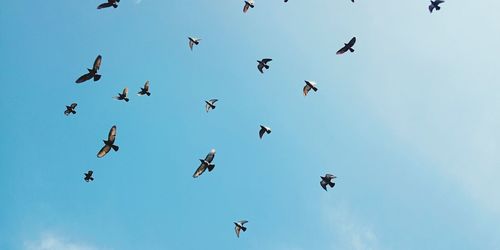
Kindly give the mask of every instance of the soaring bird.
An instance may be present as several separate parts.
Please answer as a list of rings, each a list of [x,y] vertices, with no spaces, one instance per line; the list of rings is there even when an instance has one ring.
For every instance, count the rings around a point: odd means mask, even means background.
[[[215,156],[216,151],[214,150],[216,149],[212,149],[207,155],[205,158],[206,159],[200,159],[201,164],[200,165],[197,169],[193,175],[193,178],[197,178],[198,177],[208,168],[208,169],[210,173],[214,168],[215,166],[212,162]]]
[[[118,93],[118,96],[113,97],[114,99],[121,100],[126,100],[124,101],[129,102],[129,98],[127,97],[128,95],[128,89],[127,87],[125,88],[124,89],[122,93]]]
[[[90,170],[86,173],[83,174],[85,175],[84,180],[87,182],[92,181],[95,179],[91,176],[93,175],[93,171],[91,170]]]
[[[261,73],[264,73],[262,68],[269,69],[269,65],[266,64],[271,61],[273,60],[269,58],[265,58],[260,61],[258,60],[257,59],[258,65],[257,67],[258,69]]]
[[[118,6],[117,2],[118,3],[121,1],[119,0],[108,0],[107,3],[103,3],[98,6],[97,9],[101,9],[111,7],[117,8]]]
[[[115,152],[119,150],[119,146],[115,145],[116,133],[116,126],[112,126],[112,127],[109,132],[107,140],[103,140],[104,144],[105,144],[98,153],[96,157],[101,158],[104,157],[112,148]]]
[[[253,8],[255,7],[254,2],[254,0],[247,0],[249,1],[245,1],[245,6],[244,4],[243,12],[245,13],[250,9],[248,8]]]
[[[306,84],[303,89],[304,96],[307,96],[308,92],[312,89],[315,93],[318,90],[316,86],[317,84],[315,82],[306,80],[305,81]]]
[[[196,45],[198,45],[201,40],[202,39],[196,38],[188,37],[189,41],[189,46],[191,50],[193,50],[193,46]]]
[[[249,222],[245,220],[240,220],[242,221],[233,222],[235,225],[235,232],[238,238],[239,238],[240,233],[241,229],[244,233],[245,232],[247,228],[243,225]]]
[[[215,103],[219,100],[217,99],[210,99],[209,101],[205,101],[206,105],[205,104],[206,108],[206,112],[209,112],[210,109],[215,109],[216,107]]]
[[[352,48],[354,45],[356,41],[356,37],[354,37],[348,42],[350,43],[344,43],[344,47],[343,47],[336,52],[337,55],[339,55],[343,54],[348,51],[353,52],[354,52],[354,49]]]
[[[435,8],[436,10],[437,11],[441,9],[440,4],[446,2],[443,0],[437,0],[433,1],[431,0],[430,3],[429,7],[428,7],[431,14]]]
[[[141,88],[141,89],[138,93],[139,96],[143,96],[145,95],[149,96],[152,94],[149,91],[149,81],[145,81],[147,82],[145,83],[143,88]]]
[[[320,184],[326,192],[327,190],[327,185],[329,185],[331,189],[332,188],[335,186],[335,182],[331,182],[333,181],[333,179],[337,178],[337,177],[331,174],[326,174],[324,177],[320,176],[321,179]]]
[[[76,114],[75,107],[76,109],[77,103],[72,103],[70,106],[66,106],[66,111],[65,109],[64,113],[67,117],[69,114]]]
[[[259,132],[259,136],[261,140],[262,138],[265,133],[270,134],[271,132],[271,128],[261,125],[260,124],[260,128],[261,128]]]
[[[98,55],[94,62],[93,67],[92,69],[87,69],[88,71],[89,72],[79,77],[76,81],[76,83],[82,83],[93,78],[94,81],[98,81],[101,77],[101,75],[97,74],[97,73],[100,68],[101,63],[102,59],[101,55]]]

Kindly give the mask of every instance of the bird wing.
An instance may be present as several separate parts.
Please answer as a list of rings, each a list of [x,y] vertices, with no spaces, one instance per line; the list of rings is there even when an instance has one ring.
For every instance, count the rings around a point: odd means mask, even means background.
[[[250,6],[248,3],[245,3],[243,10],[243,11],[245,14],[248,10]]]
[[[434,9],[434,5],[432,4],[430,4],[428,8],[429,8],[430,13],[432,13]]]
[[[77,103],[73,103],[69,106],[73,109],[77,107]]]
[[[67,117],[71,112],[67,109],[64,111],[64,113]]]
[[[78,78],[75,82],[79,84],[91,79],[93,77],[92,74],[88,73],[87,73],[83,75]]]
[[[349,42],[347,46],[350,48],[351,47],[356,43],[356,37],[353,37]]]
[[[202,163],[196,170],[194,174],[193,173],[193,178],[197,178],[198,177],[206,170],[207,166],[206,164]]]
[[[248,221],[246,220],[242,220],[238,222],[242,225],[244,225],[246,223],[248,223]]]
[[[262,140],[262,138],[266,130],[264,127],[261,127],[260,131],[259,132],[259,136]]]
[[[265,64],[273,60],[269,58],[265,58],[261,60],[263,61],[262,62]]]
[[[90,169],[88,172],[89,175],[92,175],[93,173],[92,169],[91,171]]]
[[[215,104],[218,100],[219,99],[212,99],[208,101],[212,104]]]
[[[237,226],[235,226],[235,232],[238,238],[239,238],[239,233],[240,235],[241,228]]]
[[[99,152],[98,151],[97,157],[100,158],[104,157],[111,149],[111,147],[107,145],[104,145]]]
[[[127,87],[125,88],[124,89],[122,93],[125,97],[126,96],[128,95],[128,88]]]
[[[212,162],[215,156],[215,151],[213,148],[207,155],[205,159],[205,161],[209,162],[210,163]]]
[[[194,43],[190,38],[189,40],[189,46],[192,51]]]
[[[325,190],[327,190],[326,185],[327,187],[327,183],[325,181],[321,180],[320,183],[321,187]]]
[[[263,70],[264,65],[260,63],[259,63],[257,67],[258,67],[258,70],[262,73],[264,73]]]
[[[99,70],[100,68],[102,59],[101,55],[98,55],[94,62],[93,67],[94,70]]]
[[[307,96],[308,92],[312,89],[311,88],[308,84],[306,84],[303,89],[303,92],[304,96]]]
[[[349,48],[347,45],[343,47],[336,52],[337,55],[340,55],[345,53]]]
[[[209,112],[211,106],[207,103],[206,103],[205,107],[206,105],[206,112]]]
[[[144,86],[144,89],[146,92],[149,91],[149,80],[147,80]]]
[[[101,4],[96,8],[99,9],[110,7],[114,5],[110,3],[102,3],[104,4]]]
[[[116,138],[116,126],[113,126],[110,130],[108,136],[108,141],[112,142],[113,144]]]
[[[437,5],[438,5],[445,2],[444,0],[436,0],[435,3]]]
[[[326,174],[325,177],[329,178],[333,178],[334,176],[331,174]]]

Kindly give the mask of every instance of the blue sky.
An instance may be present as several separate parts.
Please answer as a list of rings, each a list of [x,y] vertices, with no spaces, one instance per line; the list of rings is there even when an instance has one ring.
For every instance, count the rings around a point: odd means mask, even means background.
[[[445,2],[441,11],[429,15],[426,1],[342,1],[320,0],[260,1],[246,14],[242,14],[243,1],[131,1],[123,0],[118,9],[95,10],[100,1],[3,1],[0,10],[1,81],[4,93],[0,99],[0,200],[0,249],[26,250],[177,249],[290,249],[500,249],[500,185],[496,178],[500,173],[500,93],[498,66],[500,35],[497,1],[486,0],[481,3],[459,0]],[[100,53],[103,57],[101,81],[78,85],[74,82]],[[112,125],[117,125],[119,150],[99,159],[95,156]],[[194,180],[191,175],[210,148],[216,148],[215,170]],[[151,97],[132,96],[128,104],[110,98],[127,86],[133,95],[148,79],[151,83]],[[325,192],[319,185],[320,175],[329,172],[339,176],[335,189]],[[336,56],[335,51],[353,36],[357,36],[356,53]],[[303,80],[316,80],[320,91],[302,97]],[[272,57],[271,69],[262,75],[256,70],[256,59]],[[235,238],[232,221],[248,219],[248,231]],[[217,109],[206,115],[203,100],[219,98]],[[274,131],[260,141],[257,132],[261,123],[270,126]],[[63,116],[64,106],[77,101],[77,116]],[[203,42],[192,51],[188,49],[187,36],[201,37]],[[92,183],[83,182],[83,173],[93,168],[96,180]]]

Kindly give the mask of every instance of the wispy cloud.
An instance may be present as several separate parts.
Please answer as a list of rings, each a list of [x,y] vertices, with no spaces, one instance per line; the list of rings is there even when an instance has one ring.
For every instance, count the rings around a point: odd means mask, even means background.
[[[40,240],[25,242],[24,246],[24,250],[103,250],[103,248],[99,248],[94,246],[89,245],[86,243],[76,242],[69,240],[63,238],[63,237],[54,234],[46,233],[41,236]]]

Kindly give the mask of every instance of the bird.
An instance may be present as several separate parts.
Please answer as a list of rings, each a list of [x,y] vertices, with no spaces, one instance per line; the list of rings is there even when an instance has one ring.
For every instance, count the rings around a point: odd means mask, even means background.
[[[235,225],[235,232],[238,238],[239,238],[240,233],[241,229],[244,233],[245,232],[247,228],[243,225],[249,222],[245,220],[240,220],[242,221],[233,222]]]
[[[284,0],[285,3],[289,2],[287,1],[289,0]]]
[[[354,49],[352,48],[354,45],[356,41],[356,37],[354,37],[348,42],[350,43],[344,43],[344,47],[343,47],[336,52],[337,55],[339,55],[343,54],[348,51],[352,52],[350,53],[354,52]]]
[[[446,2],[443,0],[437,0],[433,1],[431,0],[430,3],[429,7],[428,7],[431,14],[435,8],[437,12],[438,11],[441,9],[440,4]]]
[[[261,125],[260,126],[259,136],[261,140],[262,139],[264,134],[266,133],[269,134],[271,133],[271,128]]]
[[[93,78],[94,81],[98,81],[101,77],[101,75],[97,74],[97,73],[100,68],[101,63],[102,59],[101,55],[98,55],[94,62],[92,69],[87,69],[88,71],[89,72],[81,76],[75,81],[77,84],[82,83]]]
[[[210,99],[209,101],[205,101],[206,105],[205,104],[206,108],[206,112],[209,112],[210,109],[215,109],[216,107],[215,103],[219,100],[217,99]]]
[[[317,84],[315,82],[306,80],[305,81],[306,84],[303,89],[304,96],[307,96],[308,92],[312,89],[315,93],[318,89],[316,86]]]
[[[141,89],[138,93],[139,96],[143,96],[145,95],[149,96],[152,94],[149,91],[149,79],[144,85],[143,89],[142,87]]]
[[[198,45],[201,40],[202,39],[196,38],[188,37],[189,41],[189,46],[191,50],[193,50],[193,46],[196,45]]]
[[[269,58],[265,58],[260,61],[258,60],[257,59],[258,65],[257,67],[258,69],[261,73],[264,73],[262,68],[269,69],[269,65],[266,64],[271,61],[273,60]]]
[[[115,145],[116,133],[116,125],[114,125],[110,130],[108,135],[108,139],[103,141],[105,145],[101,148],[97,155],[98,158],[101,158],[104,157],[112,148],[115,152],[119,150],[119,146]]]
[[[126,100],[124,101],[129,102],[129,98],[127,97],[128,95],[128,89],[129,88],[125,87],[122,93],[118,93],[118,96],[113,97],[114,99],[121,100]]]
[[[320,176],[321,179],[320,184],[325,191],[327,191],[327,185],[329,185],[331,189],[332,188],[335,186],[335,182],[332,182],[333,179],[337,178],[337,177],[331,174],[327,174],[323,177],[324,176]]]
[[[205,158],[206,159],[200,159],[201,164],[200,165],[196,170],[194,174],[193,173],[193,178],[197,178],[198,177],[208,168],[209,172],[211,172],[214,168],[215,166],[212,162],[215,156],[216,151],[214,150],[216,149],[212,149],[207,155]]]
[[[118,6],[117,2],[118,3],[121,1],[119,0],[108,0],[107,3],[103,3],[98,6],[97,9],[101,9],[111,7],[117,8]]]
[[[91,176],[93,175],[93,171],[91,170],[90,170],[86,173],[83,174],[85,175],[84,180],[87,182],[92,181],[95,179]]]
[[[72,103],[70,106],[66,106],[66,111],[65,109],[64,113],[67,117],[69,114],[76,114],[75,107],[76,109],[77,103]]]
[[[250,9],[248,8],[253,8],[255,7],[254,2],[254,0],[247,0],[249,1],[245,1],[245,6],[244,4],[243,12],[245,13]]]

